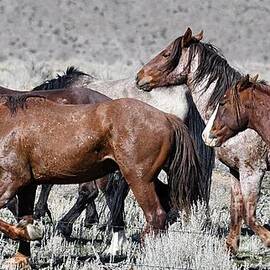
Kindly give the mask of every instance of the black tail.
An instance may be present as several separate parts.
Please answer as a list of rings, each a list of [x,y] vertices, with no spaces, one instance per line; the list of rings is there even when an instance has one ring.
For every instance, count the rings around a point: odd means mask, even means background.
[[[177,208],[184,209],[189,212],[193,204],[197,202],[198,200],[202,201],[204,198],[203,190],[204,192],[204,179],[199,159],[197,155],[195,145],[193,141],[185,124],[177,117],[172,115],[168,115],[167,117],[172,126],[174,133],[174,142],[172,154],[170,160],[168,175],[168,182],[170,189],[170,195],[172,207]]]
[[[214,166],[215,158],[215,153],[213,148],[207,146],[202,139],[202,133],[205,127],[205,124],[198,111],[192,99],[191,95],[188,95],[188,100],[190,107],[186,124],[188,127],[189,132],[195,143],[196,149],[199,157],[203,172],[202,185],[203,196],[204,202],[208,205],[210,197],[211,183],[212,171]]]

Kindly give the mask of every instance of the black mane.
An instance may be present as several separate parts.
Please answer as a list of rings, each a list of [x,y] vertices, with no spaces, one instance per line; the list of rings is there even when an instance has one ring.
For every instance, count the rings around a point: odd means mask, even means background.
[[[0,98],[3,99],[4,99],[4,105],[8,107],[11,113],[11,114],[15,114],[18,110],[19,108],[24,109],[28,108],[27,107],[27,99],[30,98],[40,98],[45,99],[47,98],[41,95],[27,94],[21,94],[23,95],[18,95],[4,96]]]
[[[82,76],[87,76],[91,79],[94,79],[94,77],[81,71],[73,66],[71,66],[67,68],[66,72],[62,75],[57,74],[57,77],[54,79],[48,80],[43,83],[40,85],[32,89],[34,90],[31,91],[44,90],[60,89],[69,87],[72,83],[76,81]]]
[[[191,52],[189,56],[189,64],[194,57],[198,54],[199,58],[199,65],[195,73],[193,81],[194,84],[197,85],[207,78],[207,83],[205,87],[202,91],[207,91],[207,90],[213,82],[216,82],[213,92],[211,96],[207,105],[207,108],[211,107],[212,108],[216,106],[221,98],[225,93],[227,89],[237,82],[242,76],[242,74],[230,66],[227,61],[224,57],[216,47],[209,43],[200,43],[195,43],[190,46]]]

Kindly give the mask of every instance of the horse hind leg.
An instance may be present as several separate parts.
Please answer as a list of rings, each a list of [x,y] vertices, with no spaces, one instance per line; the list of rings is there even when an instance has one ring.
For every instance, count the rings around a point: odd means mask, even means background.
[[[146,225],[142,234],[142,238],[143,237],[151,232],[155,234],[165,229],[166,217],[166,213],[161,204],[159,198],[157,194],[155,185],[154,181],[155,177],[146,179],[147,178],[139,179],[136,178],[132,175],[136,175],[135,171],[134,174],[129,174],[126,178],[135,197],[138,203],[142,209],[144,213],[146,220]]]
[[[94,197],[87,205],[85,214],[85,218],[84,225],[85,227],[91,229],[93,225],[98,223],[99,221],[98,213],[96,208],[95,199]]]

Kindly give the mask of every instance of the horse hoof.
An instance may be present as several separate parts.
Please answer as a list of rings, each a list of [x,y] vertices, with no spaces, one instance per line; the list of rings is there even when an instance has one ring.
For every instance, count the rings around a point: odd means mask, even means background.
[[[113,235],[111,241],[110,247],[106,250],[105,254],[108,256],[113,256],[111,257],[123,255],[124,252],[122,252],[126,249],[127,243],[127,241],[124,230],[120,230],[122,231],[114,232],[113,231]]]
[[[43,224],[37,221],[34,221],[33,224],[28,222],[27,220],[22,219],[16,226],[17,229],[26,231],[27,232],[25,236],[26,240],[25,238],[26,241],[31,241],[40,240],[43,238],[44,234],[44,229]]]
[[[11,270],[15,269],[24,270],[30,270],[32,269],[29,262],[29,257],[26,256],[18,252],[14,255],[14,256],[9,259],[5,261],[1,267],[1,269],[6,270]]]
[[[30,238],[30,240],[34,241],[35,240],[41,240],[43,238],[44,234],[44,228],[42,224],[40,222],[34,221],[34,223],[32,224],[28,224],[26,227],[28,234]]]

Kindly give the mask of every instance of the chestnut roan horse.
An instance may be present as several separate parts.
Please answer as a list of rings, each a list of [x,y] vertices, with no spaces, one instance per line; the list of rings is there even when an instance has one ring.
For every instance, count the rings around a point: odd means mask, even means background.
[[[140,70],[137,75],[137,86],[141,89],[147,92],[155,92],[157,87],[165,86],[180,85],[184,83],[190,90],[194,101],[204,121],[207,121],[218,103],[225,93],[226,90],[237,82],[242,76],[240,73],[230,66],[226,60],[213,45],[201,42],[203,36],[202,32],[194,36],[189,27],[183,35],[179,37],[170,44]],[[239,134],[216,150],[217,156],[220,161],[229,167],[231,173],[234,177],[232,181],[231,195],[231,222],[229,235],[227,238],[227,247],[234,253],[238,252],[239,240],[238,234],[235,229],[235,224],[242,221],[242,216],[239,216],[237,209],[233,206],[237,204],[239,191],[240,190],[247,201],[259,194],[261,181],[269,165],[265,143],[255,131],[249,129],[244,132]],[[256,212],[248,212],[256,220]],[[253,182],[252,186],[247,183]],[[245,218],[248,222],[250,219]]]
[[[220,101],[212,116],[211,116],[203,133],[203,137],[206,144],[213,147],[220,146],[230,138],[236,135],[241,131],[250,128],[257,131],[270,148],[270,114],[269,110],[270,96],[270,87],[263,82],[256,82],[256,77],[251,80],[248,74],[240,80],[236,85],[228,89]],[[258,201],[258,195],[256,191],[256,183],[249,181],[250,189],[255,191],[248,197],[244,197],[240,189],[237,198],[237,203],[235,207],[238,212],[238,216],[242,217],[255,233],[259,235],[259,236],[267,247],[270,247],[270,232],[258,223],[252,215],[255,211],[256,201]],[[234,223],[239,237],[241,226],[241,222]]]
[[[32,219],[35,194],[37,184],[73,184],[96,179],[102,177],[119,169],[128,183],[136,199],[143,210],[146,220],[145,233],[152,231],[156,232],[165,229],[166,210],[169,204],[173,207],[189,211],[193,203],[203,199],[201,184],[202,179],[201,170],[195,147],[186,127],[180,119],[175,116],[160,111],[140,101],[132,99],[121,99],[93,105],[64,105],[55,103],[43,98],[26,95],[18,96],[1,97],[0,111],[1,115],[0,142],[0,166],[1,170],[0,179],[0,208],[4,207],[9,200],[17,194],[19,201],[19,212],[23,215],[18,225],[12,225],[0,220],[0,230],[12,239],[28,241],[42,238],[42,231],[37,223]],[[167,172],[170,196],[170,202],[159,194],[159,190],[156,186],[156,179],[162,168]]]

